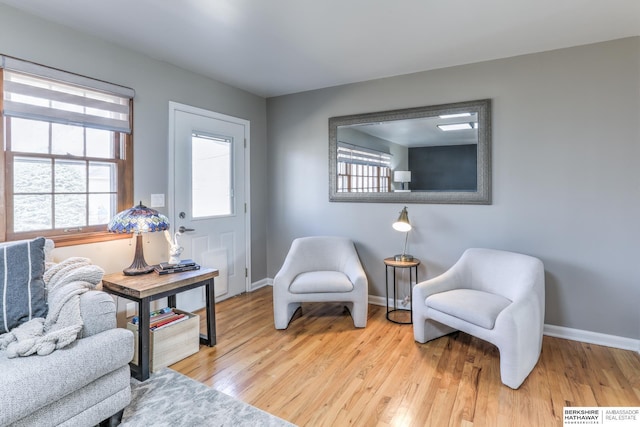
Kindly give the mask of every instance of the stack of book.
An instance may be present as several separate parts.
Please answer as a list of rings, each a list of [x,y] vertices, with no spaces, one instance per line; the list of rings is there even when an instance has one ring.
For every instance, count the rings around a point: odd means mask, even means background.
[[[166,307],[160,310],[155,311],[150,313],[150,330],[153,331],[187,320],[189,317],[184,313],[176,313],[173,308]],[[134,316],[131,320],[132,325],[136,325],[140,322],[138,316]]]
[[[171,264],[167,262],[163,262],[159,264],[154,266],[155,271],[159,274],[165,274],[181,272],[200,269],[200,265],[196,264],[193,260],[189,259],[179,261],[181,262],[177,264]]]

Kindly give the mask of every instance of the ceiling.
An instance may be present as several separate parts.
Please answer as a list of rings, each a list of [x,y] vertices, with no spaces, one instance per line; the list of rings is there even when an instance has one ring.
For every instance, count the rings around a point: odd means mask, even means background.
[[[640,36],[640,0],[288,0],[0,0],[4,4],[179,66],[264,97],[269,97],[367,80],[633,36]]]

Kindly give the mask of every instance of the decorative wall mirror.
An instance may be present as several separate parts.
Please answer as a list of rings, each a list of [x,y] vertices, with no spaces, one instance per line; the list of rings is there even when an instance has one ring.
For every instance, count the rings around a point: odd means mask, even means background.
[[[481,100],[336,117],[329,118],[329,200],[333,202],[383,202],[418,203],[491,204],[491,99]]]

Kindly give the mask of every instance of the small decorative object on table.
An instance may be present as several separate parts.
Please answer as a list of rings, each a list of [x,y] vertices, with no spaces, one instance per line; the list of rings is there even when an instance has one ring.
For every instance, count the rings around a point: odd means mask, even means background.
[[[169,244],[169,259],[168,264],[180,264],[180,256],[184,249],[184,248],[180,246],[178,242],[178,238],[182,233],[176,231],[172,240],[171,235],[168,230],[164,230],[165,237]]]
[[[156,272],[159,274],[165,274],[181,272],[186,271],[196,270],[200,269],[200,265],[196,264],[193,260],[189,259],[179,260],[178,263],[173,264],[169,262],[164,262],[159,264],[154,267]]]

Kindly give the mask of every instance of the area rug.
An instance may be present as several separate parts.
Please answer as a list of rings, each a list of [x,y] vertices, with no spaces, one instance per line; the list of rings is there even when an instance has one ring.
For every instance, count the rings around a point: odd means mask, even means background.
[[[209,426],[249,426],[286,427],[294,425],[264,411],[217,391],[168,368],[164,368],[152,374],[147,381],[142,382],[132,379],[132,403],[125,409],[121,426],[131,427],[135,426],[172,427]]]

